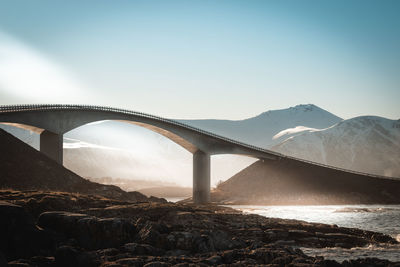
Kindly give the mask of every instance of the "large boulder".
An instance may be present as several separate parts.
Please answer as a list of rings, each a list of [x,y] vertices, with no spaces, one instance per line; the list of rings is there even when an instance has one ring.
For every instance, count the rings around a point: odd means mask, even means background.
[[[134,224],[129,219],[114,218],[100,219],[89,215],[66,212],[45,212],[40,215],[38,221],[38,226],[63,234],[65,238],[74,238],[82,248],[91,249],[97,249],[113,247],[118,247],[128,242],[132,242],[137,232]]]
[[[68,246],[62,246],[57,249],[55,255],[55,260],[58,267],[68,267],[72,266],[77,267],[96,267],[100,265],[100,259],[96,252],[92,251],[79,251],[78,249]]]
[[[19,258],[27,258],[36,255],[49,255],[54,249],[54,243],[52,237],[46,232],[36,227],[32,217],[21,207],[4,201],[0,201],[0,251],[4,252],[6,260],[8,261]]]

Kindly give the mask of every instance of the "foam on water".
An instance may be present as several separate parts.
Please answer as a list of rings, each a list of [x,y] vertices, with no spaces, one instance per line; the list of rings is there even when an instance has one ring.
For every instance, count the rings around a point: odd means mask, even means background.
[[[231,205],[230,207],[241,210],[246,213],[258,214],[263,216],[287,219],[292,219],[329,224],[335,224],[341,227],[347,227],[356,228],[384,233],[391,236],[400,242],[400,205],[337,205],[315,206],[263,206],[241,205]],[[400,261],[400,245],[371,245],[366,247],[361,247],[349,249],[337,248],[325,248],[321,249],[309,248],[301,248],[305,253],[311,256],[323,256],[328,259],[334,259],[340,262],[347,259],[352,259],[366,257],[375,257],[392,261]]]
[[[385,259],[389,260],[393,262],[400,262],[400,245],[370,245],[365,247],[358,247],[350,249],[338,248],[337,247],[331,248],[310,248],[300,247],[301,250],[306,254],[310,256],[322,256],[327,259],[335,260],[339,262],[346,260],[361,258],[376,258]]]

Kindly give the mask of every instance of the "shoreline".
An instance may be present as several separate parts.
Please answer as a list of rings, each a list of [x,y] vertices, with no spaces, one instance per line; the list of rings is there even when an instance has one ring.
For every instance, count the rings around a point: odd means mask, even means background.
[[[350,248],[360,247],[372,244],[399,244],[396,240],[387,235],[370,231],[302,221],[264,217],[259,215],[245,214],[234,209],[212,205],[197,206],[189,204],[159,203],[144,202],[136,203],[114,200],[96,196],[58,192],[28,191],[8,191],[2,190],[0,194],[1,205],[0,210],[5,226],[2,234],[6,237],[2,242],[3,258],[12,263],[25,263],[29,266],[62,266],[61,263],[67,262],[65,266],[144,266],[151,263],[155,266],[225,265],[290,264],[294,266],[325,266],[330,263],[340,264],[320,257],[310,257],[292,246],[315,248],[333,247]],[[344,262],[349,266],[359,266],[366,264],[389,266],[390,261],[378,259],[358,259]],[[10,244],[19,249],[13,249]],[[41,236],[40,240],[34,237]]]

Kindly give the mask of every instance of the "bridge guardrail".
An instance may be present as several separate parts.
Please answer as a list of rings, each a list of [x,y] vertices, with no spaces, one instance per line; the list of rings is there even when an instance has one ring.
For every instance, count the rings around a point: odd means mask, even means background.
[[[309,164],[351,173],[361,175],[379,178],[399,180],[399,178],[372,174],[341,168],[321,163],[286,155],[259,147],[226,137],[177,121],[150,114],[123,109],[103,106],[82,105],[64,104],[32,104],[28,105],[0,105],[0,113],[7,112],[18,112],[30,110],[63,110],[67,109],[86,110],[96,110],[103,111],[120,113],[148,118],[168,123],[197,132],[201,134],[221,140],[226,142],[231,143],[260,152],[273,155],[279,158],[284,158],[304,162]]]

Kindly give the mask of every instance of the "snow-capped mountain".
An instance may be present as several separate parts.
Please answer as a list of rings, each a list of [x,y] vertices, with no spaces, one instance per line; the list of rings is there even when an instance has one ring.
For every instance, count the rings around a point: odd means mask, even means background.
[[[273,145],[277,144],[287,138],[287,136],[272,138],[278,133],[289,128],[294,128],[300,126],[297,132],[311,128],[316,128],[320,129],[329,127],[343,120],[342,119],[327,111],[312,104],[299,105],[285,109],[268,111],[250,119],[231,121],[233,120],[181,120],[181,122],[227,137],[260,147],[269,148]]]
[[[392,120],[380,117],[372,116],[363,116],[342,121],[326,129],[307,129],[300,133],[296,133],[271,149],[284,154],[309,160],[353,170],[387,176],[400,177],[400,120]],[[288,129],[277,134],[276,136],[283,135],[287,132],[295,132],[295,129]]]

